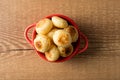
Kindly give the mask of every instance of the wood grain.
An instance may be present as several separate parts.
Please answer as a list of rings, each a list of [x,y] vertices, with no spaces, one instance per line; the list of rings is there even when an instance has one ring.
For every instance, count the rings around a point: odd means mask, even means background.
[[[120,1],[118,0],[49,0],[51,1],[45,0],[1,0],[0,3],[0,58],[0,80],[120,80],[120,26]],[[38,21],[45,16],[54,13],[58,13],[66,15],[73,19],[79,26],[80,30],[88,37],[89,41],[89,45],[88,49],[84,53],[77,55],[70,60],[63,63],[50,63],[43,60],[37,55],[33,49],[30,44],[27,43],[24,37],[24,31],[27,26],[33,23]],[[32,29],[29,33],[30,37]],[[85,45],[81,42],[81,46]]]

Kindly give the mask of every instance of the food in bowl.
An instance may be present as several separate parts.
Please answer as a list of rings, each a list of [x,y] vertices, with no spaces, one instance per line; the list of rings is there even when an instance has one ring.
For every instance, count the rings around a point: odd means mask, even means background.
[[[52,43],[51,39],[47,36],[42,34],[38,34],[34,40],[34,44],[37,51],[39,51],[43,53],[49,50],[52,44]]]
[[[78,33],[76,29],[75,27],[74,29],[74,26],[69,24],[66,20],[62,18],[57,16],[53,16],[51,19],[47,18],[45,18],[41,20],[36,24],[36,28],[35,28],[37,35],[34,40],[34,45],[37,51],[42,52],[45,56],[48,61],[55,61],[59,59],[61,57],[67,57],[71,55],[74,49],[74,48],[72,44],[72,43],[76,42],[78,39]]]

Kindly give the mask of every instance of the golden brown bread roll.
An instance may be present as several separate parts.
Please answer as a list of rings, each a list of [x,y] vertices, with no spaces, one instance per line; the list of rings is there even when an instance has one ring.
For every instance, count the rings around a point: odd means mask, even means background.
[[[59,30],[55,31],[55,33],[53,35],[53,40],[54,42],[57,46],[66,47],[70,45],[72,40],[70,34],[64,30]]]
[[[53,35],[55,31],[60,30],[58,28],[54,28],[46,35],[49,37],[53,40]]]
[[[71,45],[65,48],[66,47],[58,47],[58,48],[60,52],[60,56],[65,57],[69,56],[69,54],[70,56],[73,51],[73,46]]]
[[[43,53],[47,51],[48,51],[51,46],[52,42],[50,38],[44,35],[40,34],[39,35],[38,34],[34,40],[34,45],[37,50],[38,51],[43,52]]]
[[[48,61],[54,61],[58,60],[58,59],[60,55],[58,48],[54,45],[53,44],[49,51],[45,52],[45,57],[46,57]]]
[[[39,34],[46,34],[52,29],[53,25],[52,21],[50,19],[46,18],[41,20],[36,24],[36,32]]]
[[[64,28],[64,30],[70,33],[72,40],[72,42],[76,42],[78,39],[78,31],[75,29],[77,28],[75,28],[71,25],[67,26],[69,27]]]
[[[68,26],[68,24],[66,20],[57,16],[53,16],[52,19],[53,25],[56,27],[60,28],[64,28]]]

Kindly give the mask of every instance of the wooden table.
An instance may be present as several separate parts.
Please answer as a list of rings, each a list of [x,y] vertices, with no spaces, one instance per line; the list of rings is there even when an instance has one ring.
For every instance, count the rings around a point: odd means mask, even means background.
[[[120,0],[1,0],[0,3],[0,80],[120,80]],[[63,14],[70,17],[71,18],[78,24],[81,31],[88,36],[89,41],[89,45],[88,49],[84,53],[77,55],[70,60],[63,63],[50,63],[43,60],[37,55],[33,49],[26,41],[23,34],[26,27],[31,24],[38,21],[45,16],[51,14],[55,14],[53,13],[58,13]]]

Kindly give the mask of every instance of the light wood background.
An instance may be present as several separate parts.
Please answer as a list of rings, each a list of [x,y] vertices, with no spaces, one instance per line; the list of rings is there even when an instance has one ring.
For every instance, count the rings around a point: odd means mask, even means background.
[[[0,80],[120,80],[120,0],[0,0]],[[31,24],[38,21],[45,16],[54,13],[58,13],[63,14],[70,17],[71,18],[78,24],[81,31],[88,36],[89,41],[89,45],[88,49],[84,53],[77,55],[70,60],[63,63],[50,63],[43,60],[37,55],[31,46],[26,41],[23,34],[26,27]]]

